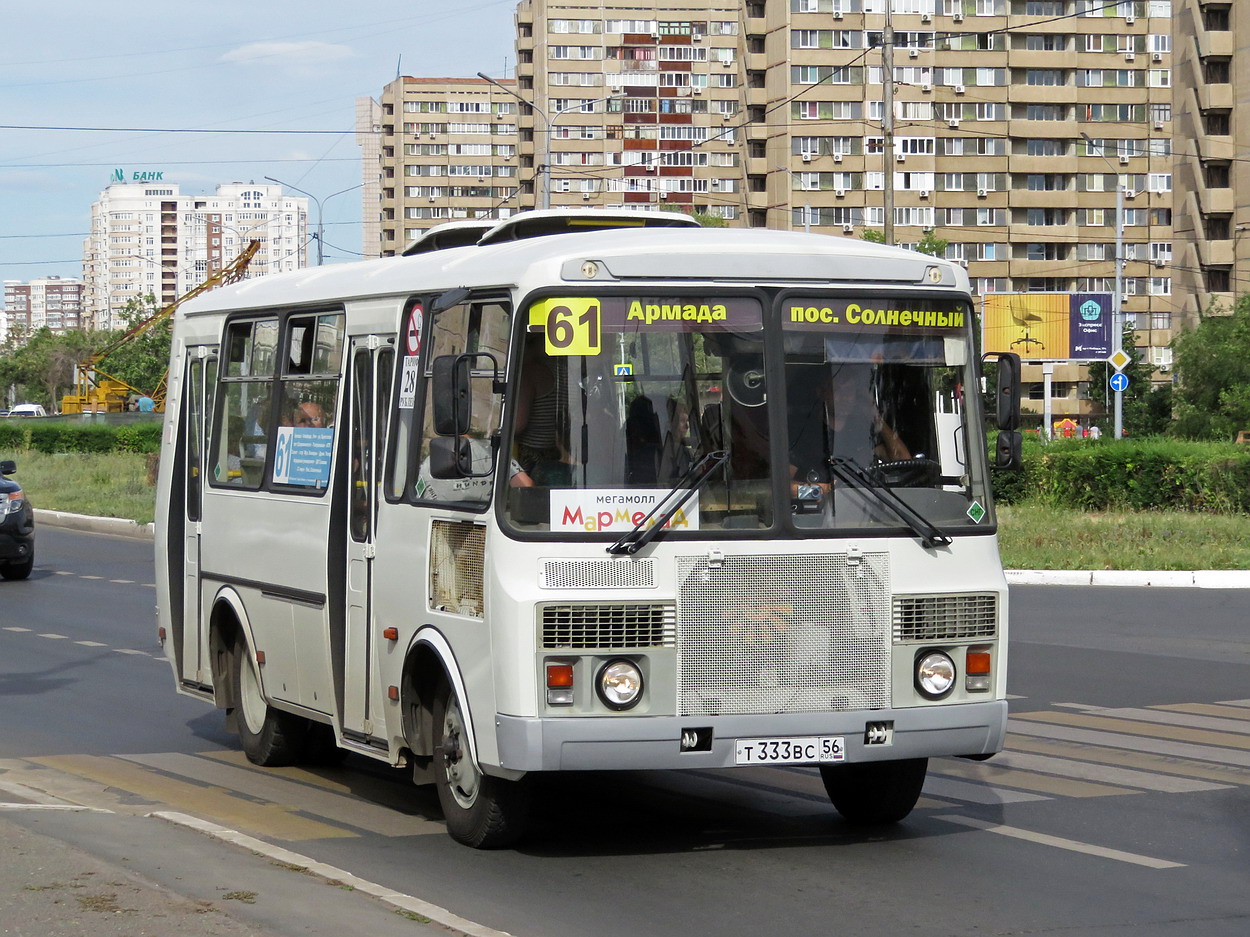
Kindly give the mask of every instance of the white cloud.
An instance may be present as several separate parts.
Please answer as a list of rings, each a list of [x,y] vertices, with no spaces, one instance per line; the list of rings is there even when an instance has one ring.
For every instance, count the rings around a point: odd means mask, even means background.
[[[271,67],[294,73],[305,73],[313,69],[322,68],[329,64],[355,58],[358,54],[347,46],[312,41],[302,42],[262,42],[247,44],[224,54],[221,61],[248,66]]]

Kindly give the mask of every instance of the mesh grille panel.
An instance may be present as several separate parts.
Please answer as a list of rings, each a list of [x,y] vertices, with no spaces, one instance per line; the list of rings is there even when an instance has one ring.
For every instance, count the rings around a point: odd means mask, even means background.
[[[654,564],[650,561],[608,561],[598,560],[576,561],[552,561],[544,562],[541,586],[548,589],[641,588],[650,588],[654,586]]]
[[[719,566],[710,568],[705,557],[679,559],[679,707],[682,715],[837,711],[888,706],[890,699],[889,650],[890,599],[888,554],[865,554],[857,564],[848,564],[845,555],[727,556]]]
[[[552,649],[671,647],[676,643],[675,608],[668,604],[605,604],[583,605],[546,605],[539,610],[542,648]]]
[[[480,618],[483,614],[483,595],[485,528],[476,524],[437,520],[432,523],[430,555],[430,603],[432,608]]]
[[[895,643],[992,639],[997,636],[997,596],[993,594],[965,594],[961,595],[899,596],[894,598],[893,627],[893,639]]]

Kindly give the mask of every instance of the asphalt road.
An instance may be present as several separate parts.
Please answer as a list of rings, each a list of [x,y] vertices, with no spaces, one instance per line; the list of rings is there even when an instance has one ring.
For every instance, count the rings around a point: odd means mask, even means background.
[[[37,572],[26,583],[0,583],[0,776],[119,809],[173,809],[210,820],[429,901],[489,928],[525,937],[617,932],[652,935],[758,934],[955,935],[1029,934],[1241,937],[1250,930],[1247,851],[1250,847],[1250,636],[1246,591],[1022,586],[1012,589],[1011,693],[1013,717],[1007,752],[987,763],[935,760],[920,808],[894,831],[868,836],[846,828],[829,806],[814,772],[803,769],[560,777],[544,786],[538,833],[520,850],[484,854],[458,846],[444,834],[433,795],[411,787],[403,773],[353,757],[334,768],[255,769],[242,757],[220,714],[174,693],[172,676],[154,644],[150,543],[43,528]],[[84,831],[83,843],[100,852],[109,846]]]

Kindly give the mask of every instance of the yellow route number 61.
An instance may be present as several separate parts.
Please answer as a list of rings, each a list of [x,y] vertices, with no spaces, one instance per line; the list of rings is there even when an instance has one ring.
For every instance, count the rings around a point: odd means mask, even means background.
[[[541,301],[531,306],[529,314],[529,326],[541,326],[545,337],[545,350],[549,356],[596,355],[601,352],[601,306],[598,298],[558,297]]]

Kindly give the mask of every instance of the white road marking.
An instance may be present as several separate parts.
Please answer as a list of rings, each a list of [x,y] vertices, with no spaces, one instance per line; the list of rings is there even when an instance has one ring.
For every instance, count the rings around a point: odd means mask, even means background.
[[[1250,751],[1143,737],[1111,732],[1016,720],[1009,720],[1008,734],[1041,737],[1135,751],[1144,751],[1158,755],[1169,755],[1201,761],[1207,761],[1250,768]]]
[[[78,641],[75,641],[76,644],[89,647],[107,647],[106,644],[100,642],[85,640]]]
[[[358,877],[348,872],[236,831],[182,813],[163,811],[147,815],[198,831],[221,841],[237,845],[279,862],[300,867],[311,873],[369,895],[395,908],[424,916],[445,927],[469,937],[510,937],[507,933],[465,919],[448,910],[423,900]]]
[[[1225,789],[1231,786],[1209,782],[1093,763],[1042,755],[1010,751],[1004,751],[995,756],[989,767],[1000,766],[1055,775],[1067,778],[1075,778],[1170,793],[1177,793]]]
[[[33,629],[15,626],[8,626],[3,629],[5,630],[15,632],[29,632]]]
[[[40,633],[39,636],[45,638],[57,640],[60,639],[68,639],[68,636],[60,634],[54,633]]]
[[[979,783],[975,783],[936,776],[931,772],[924,782],[923,791],[925,795],[980,804],[991,805],[1051,800],[1048,796],[1002,789]],[[940,767],[933,770],[940,772]]]
[[[1009,837],[1102,858],[1106,858],[1159,870],[1178,868],[1184,868],[1183,864],[1050,835],[957,815],[939,815],[937,819],[968,827]]]
[[[137,649],[116,648],[112,649],[117,653],[129,655],[151,656],[149,652]]]

